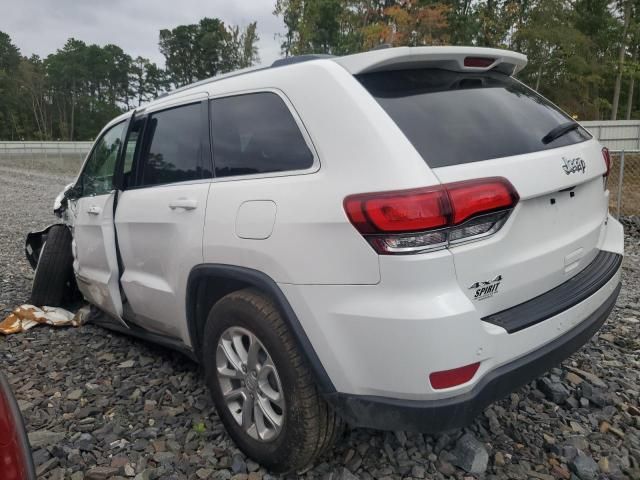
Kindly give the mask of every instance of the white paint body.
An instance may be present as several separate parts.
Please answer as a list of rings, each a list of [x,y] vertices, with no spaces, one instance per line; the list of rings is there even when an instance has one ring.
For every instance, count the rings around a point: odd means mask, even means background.
[[[512,335],[480,318],[529,300],[565,282],[589,264],[600,250],[623,253],[622,226],[608,215],[608,192],[603,186],[604,163],[597,140],[551,150],[436,169],[430,168],[391,118],[352,75],[373,70],[418,66],[437,57],[445,65],[460,63],[466,55],[497,55],[521,69],[527,60],[521,55],[503,51],[449,47],[384,50],[337,59],[326,59],[262,70],[198,85],[149,104],[148,111],[198,98],[212,98],[258,91],[276,91],[287,104],[315,153],[315,163],[308,171],[220,178],[125,191],[120,197],[115,216],[120,253],[127,268],[119,281],[129,303],[150,330],[170,335],[189,345],[185,300],[188,273],[197,265],[210,262],[252,268],[270,276],[283,290],[336,389],[345,393],[425,400],[457,395],[471,389],[487,372],[553,341],[595,311],[619,284],[619,273],[593,296],[558,315]],[[433,252],[403,256],[379,256],[349,222],[342,205],[345,197],[356,193],[408,189],[492,176],[506,177],[519,193],[520,201],[501,231],[486,239]],[[87,298],[115,313],[123,312],[119,292],[112,286],[118,270],[106,215],[100,219],[86,219],[83,204],[100,199],[81,199],[75,223],[76,274],[94,285],[82,288]],[[429,373],[481,362],[481,367],[470,383],[435,392],[428,382]],[[503,278],[499,295],[477,302],[469,285],[499,276]],[[562,156],[578,156],[586,161],[586,174],[567,176],[560,170]],[[556,192],[574,186],[580,202],[570,202]],[[190,208],[171,208],[172,202],[186,200]],[[559,198],[554,207],[549,204],[551,194]],[[100,230],[108,243],[100,245]]]

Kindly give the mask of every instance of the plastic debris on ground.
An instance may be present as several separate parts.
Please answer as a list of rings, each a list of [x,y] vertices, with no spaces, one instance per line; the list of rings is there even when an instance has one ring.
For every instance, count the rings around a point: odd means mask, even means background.
[[[48,325],[57,327],[66,326],[72,326],[77,327],[85,323],[89,311],[88,307],[84,307],[78,310],[75,314],[62,308],[44,306],[40,308],[29,304],[25,304],[16,308],[6,317],[0,323],[0,334],[9,335],[26,331],[38,325]]]

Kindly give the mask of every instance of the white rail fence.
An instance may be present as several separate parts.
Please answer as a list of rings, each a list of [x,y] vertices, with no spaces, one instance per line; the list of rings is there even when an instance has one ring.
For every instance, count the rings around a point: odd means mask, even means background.
[[[619,120],[617,121],[586,121],[580,122],[583,126],[612,152],[640,152],[640,120]]]
[[[37,170],[70,175],[77,173],[84,159],[92,146],[92,142],[49,141],[37,142],[32,141],[22,142],[10,141],[8,142],[0,142],[0,166]]]
[[[624,215],[640,215],[640,120],[618,120],[616,121],[587,121],[581,122],[585,128],[613,153],[612,158],[612,169],[609,179],[609,188],[611,192],[611,206],[617,216]]]
[[[609,183],[611,194],[611,206],[617,215],[640,215],[640,120],[622,121],[584,121],[580,123],[613,152],[613,163]],[[47,142],[15,142],[0,142],[0,166],[44,171],[70,175],[75,175],[92,145],[92,142],[45,141]]]

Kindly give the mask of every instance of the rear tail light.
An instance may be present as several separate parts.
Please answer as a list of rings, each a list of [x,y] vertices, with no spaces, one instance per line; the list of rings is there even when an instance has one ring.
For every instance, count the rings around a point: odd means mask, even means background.
[[[445,186],[453,209],[453,224],[459,224],[479,213],[495,211],[501,209],[513,207],[517,201],[517,196],[513,187],[506,179],[498,178],[453,183]]]
[[[608,178],[611,168],[611,159],[609,149],[603,146],[602,151],[602,155],[605,163],[606,169],[606,171],[604,175],[605,178]]]
[[[431,384],[434,389],[443,389],[461,385],[471,380],[479,368],[480,362],[450,370],[436,372],[429,374],[429,379]]]
[[[371,194],[354,195],[346,198],[344,204],[346,212],[353,223],[361,233],[394,232],[406,232],[427,230],[446,226],[449,220],[448,200],[444,191],[441,187]]]
[[[0,471],[2,480],[35,480],[35,476],[31,454],[23,428],[21,415],[17,405],[9,389],[8,383],[0,372]]]
[[[451,244],[468,241],[489,235],[498,231],[519,199],[514,187],[505,178],[489,178],[476,180],[452,183],[436,187],[399,191],[351,195],[344,200],[344,208],[351,222],[379,254],[400,254],[417,253],[446,247]]]

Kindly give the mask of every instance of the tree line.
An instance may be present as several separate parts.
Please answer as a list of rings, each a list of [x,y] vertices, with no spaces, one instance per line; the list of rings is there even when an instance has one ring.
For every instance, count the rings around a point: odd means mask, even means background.
[[[22,55],[7,33],[0,32],[0,140],[91,140],[108,121],[122,112],[148,101],[168,90],[186,85],[197,80],[253,65],[259,60],[257,48],[257,25],[254,21],[245,28],[226,25],[218,18],[203,18],[198,24],[182,25],[170,30],[166,29],[159,32],[159,48],[166,60],[163,68],[140,56],[134,58],[115,45],[89,45],[78,39],[70,38],[62,48],[44,58],[34,55],[28,58]]]
[[[640,96],[635,84],[640,71],[638,58],[640,43],[639,0],[276,0],[274,14],[281,18],[285,26],[281,47],[283,56],[317,53],[341,55],[364,51],[384,45],[469,45],[512,49],[528,55],[529,65],[518,77],[579,119],[603,119],[640,118]],[[153,99],[161,93],[218,74],[254,65],[259,62],[257,25],[255,21],[244,28],[228,25],[218,18],[204,18],[198,23],[159,31],[159,48],[166,61],[163,68],[143,57],[133,58],[116,45],[89,45],[73,37],[61,48],[44,58],[23,56],[7,34],[0,32],[0,140],[38,139],[91,140],[105,123],[119,113]]]
[[[285,24],[282,49],[285,54],[327,53],[340,55],[367,50],[383,44],[395,46],[442,45],[469,45],[516,50],[528,56],[529,64],[517,77],[581,120],[640,118],[640,99],[634,85],[639,73],[638,56],[640,43],[639,0],[314,0],[277,0],[274,13],[281,16]]]

